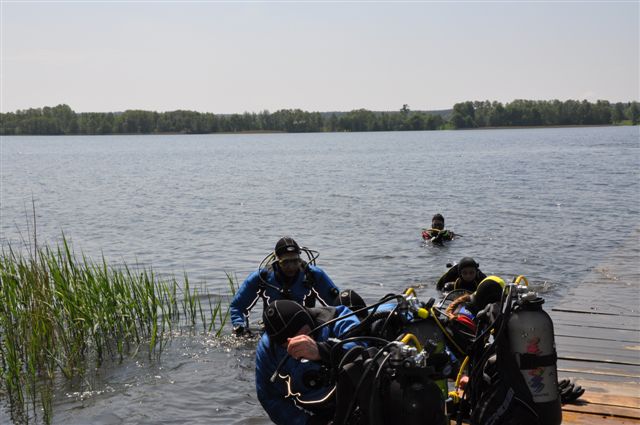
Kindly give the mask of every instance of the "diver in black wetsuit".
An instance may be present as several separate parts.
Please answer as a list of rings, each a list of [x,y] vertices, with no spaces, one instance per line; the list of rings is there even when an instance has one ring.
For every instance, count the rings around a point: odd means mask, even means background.
[[[445,220],[442,214],[438,213],[432,217],[432,221],[431,228],[427,229],[422,229],[422,238],[426,241],[430,241],[435,244],[441,244],[445,241],[450,241],[456,236],[454,232],[449,230],[444,230]]]
[[[470,292],[474,292],[481,281],[487,277],[479,268],[479,264],[471,257],[463,257],[460,261],[441,276],[436,285],[438,290],[447,292],[458,289],[464,289]]]

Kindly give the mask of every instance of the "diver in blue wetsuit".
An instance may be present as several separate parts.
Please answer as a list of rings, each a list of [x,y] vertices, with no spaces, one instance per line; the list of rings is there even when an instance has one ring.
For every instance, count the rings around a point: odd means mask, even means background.
[[[248,319],[250,311],[261,298],[265,307],[270,302],[281,299],[289,299],[302,304],[307,307],[314,307],[317,301],[323,306],[335,304],[339,292],[338,288],[322,269],[303,260],[300,255],[303,250],[310,253],[310,250],[300,247],[292,237],[283,237],[277,242],[273,254],[267,257],[270,263],[249,275],[235,295],[230,305],[231,320],[235,335],[240,336],[248,332]]]
[[[333,417],[334,411],[335,384],[329,381],[331,365],[330,359],[332,346],[337,340],[359,324],[359,320],[353,315],[329,324],[312,333],[313,329],[336,318],[350,314],[351,310],[344,306],[330,307],[306,308],[293,301],[287,300],[279,300],[270,304],[265,310],[263,317],[266,332],[262,336],[256,351],[256,388],[259,401],[274,423],[287,425],[328,424]],[[353,348],[354,344],[344,344],[341,352]]]

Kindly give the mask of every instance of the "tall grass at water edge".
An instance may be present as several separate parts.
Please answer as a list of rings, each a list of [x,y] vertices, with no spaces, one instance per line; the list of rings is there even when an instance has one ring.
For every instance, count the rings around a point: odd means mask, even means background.
[[[122,361],[125,356],[136,355],[141,350],[146,350],[149,357],[159,357],[167,340],[178,330],[202,331],[220,336],[229,315],[229,297],[210,295],[206,289],[192,288],[185,272],[182,286],[175,278],[159,279],[150,268],[131,268],[125,264],[116,268],[107,264],[104,258],[98,263],[84,256],[77,257],[63,236],[62,246],[37,248],[25,256],[8,246],[0,251],[0,400],[7,398],[13,422],[51,422],[54,379],[67,379],[82,378],[91,367],[98,367],[106,360]],[[237,287],[232,276],[227,274],[232,295]]]

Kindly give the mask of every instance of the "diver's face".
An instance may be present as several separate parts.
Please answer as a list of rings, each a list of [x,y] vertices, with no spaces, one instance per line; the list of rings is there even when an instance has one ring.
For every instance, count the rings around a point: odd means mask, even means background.
[[[463,269],[462,269],[460,273],[460,275],[463,281],[468,282],[469,282],[473,281],[476,275],[476,269],[472,267],[467,267]]]
[[[432,219],[432,228],[440,230],[443,230],[444,228],[444,222],[438,219],[434,219],[433,221]]]
[[[278,259],[278,264],[283,274],[287,277],[291,278],[296,276],[300,268],[300,255],[294,252],[282,254]]]

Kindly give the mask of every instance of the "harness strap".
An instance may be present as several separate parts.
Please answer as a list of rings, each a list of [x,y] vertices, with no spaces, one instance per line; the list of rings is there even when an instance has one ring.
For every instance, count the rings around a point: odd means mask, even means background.
[[[554,366],[557,362],[557,354],[555,351],[551,354],[542,356],[531,354],[524,354],[516,353],[516,357],[520,366],[520,370],[528,370],[535,369],[541,367]]]
[[[315,278],[309,268],[308,264],[305,263],[304,266],[303,286],[309,291],[309,295],[305,299],[305,307],[315,307],[316,301],[316,293],[314,289],[316,282]]]
[[[315,285],[316,283],[315,278],[312,273],[309,267],[309,263],[303,261],[302,263],[302,267],[304,272],[303,285],[308,289],[312,289]]]
[[[316,282],[315,278],[309,268],[307,263],[304,263],[303,270],[303,276],[302,285],[309,291],[309,295],[305,298],[304,307],[314,307],[317,298],[314,289],[313,291]],[[290,288],[286,287],[277,288],[272,285],[267,284],[268,276],[271,271],[275,272],[274,267],[270,266],[269,267],[261,270],[260,273],[260,278],[258,284],[259,291],[261,291],[260,295],[262,298],[266,307],[266,299],[265,295],[266,289],[270,286],[275,289],[286,299],[291,299]]]

